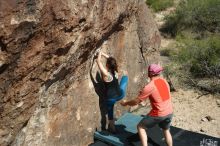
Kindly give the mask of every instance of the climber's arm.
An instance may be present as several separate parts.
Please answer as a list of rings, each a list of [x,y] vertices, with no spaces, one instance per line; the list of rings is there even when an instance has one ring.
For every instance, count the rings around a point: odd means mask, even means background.
[[[104,77],[108,77],[108,72],[106,68],[105,68],[101,62],[101,60],[102,52],[100,51],[98,55],[98,57],[96,61],[101,72]]]
[[[137,98],[134,99],[129,101],[122,101],[121,104],[123,106],[130,105],[128,106],[133,106],[138,104],[144,100],[148,98],[153,91],[155,89],[150,85],[152,84],[149,84],[145,86],[140,92]]]
[[[102,54],[102,56],[106,57],[104,58],[109,58],[109,55],[105,54],[106,53],[101,52]]]
[[[119,103],[123,106],[128,106],[126,105],[131,106],[133,106],[138,104],[142,101],[138,98],[137,98],[127,101],[124,100]]]

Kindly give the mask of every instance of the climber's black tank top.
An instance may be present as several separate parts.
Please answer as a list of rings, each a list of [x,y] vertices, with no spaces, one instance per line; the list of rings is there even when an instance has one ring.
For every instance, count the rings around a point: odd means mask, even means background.
[[[120,96],[121,93],[120,90],[118,79],[116,76],[117,75],[114,75],[110,73],[110,74],[113,78],[114,79],[110,82],[105,82],[106,90],[107,94],[107,98],[115,98],[119,96]]]

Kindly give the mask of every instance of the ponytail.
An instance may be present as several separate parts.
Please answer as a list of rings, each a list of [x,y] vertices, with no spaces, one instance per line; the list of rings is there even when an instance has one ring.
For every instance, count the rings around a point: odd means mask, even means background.
[[[116,58],[110,57],[107,59],[106,65],[107,64],[110,71],[113,75],[115,75],[115,71],[118,72],[118,68],[117,63],[115,59]]]

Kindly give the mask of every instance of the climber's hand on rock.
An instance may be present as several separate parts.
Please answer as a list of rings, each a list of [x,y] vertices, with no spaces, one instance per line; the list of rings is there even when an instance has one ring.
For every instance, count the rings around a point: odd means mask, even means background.
[[[99,55],[103,55],[102,54],[101,50],[97,50],[97,54]]]
[[[98,55],[96,53],[94,56],[94,59],[97,59]]]
[[[98,55],[101,50],[100,48],[96,50],[94,54],[95,56]]]
[[[94,59],[98,59],[96,58],[98,57],[100,53],[100,49],[97,49],[94,54]]]

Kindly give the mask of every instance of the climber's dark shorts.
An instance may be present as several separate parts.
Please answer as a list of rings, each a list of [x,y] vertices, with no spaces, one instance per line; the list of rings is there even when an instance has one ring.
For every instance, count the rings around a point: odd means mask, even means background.
[[[173,116],[173,114],[169,114],[169,115],[162,117],[157,117],[146,115],[148,116],[144,116],[144,118],[140,121],[139,126],[143,127],[144,128],[151,128],[158,124],[160,128],[164,129],[165,130],[170,128],[171,121]]]

